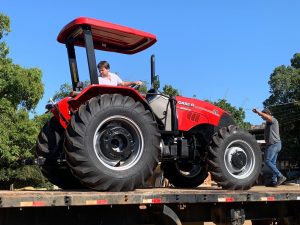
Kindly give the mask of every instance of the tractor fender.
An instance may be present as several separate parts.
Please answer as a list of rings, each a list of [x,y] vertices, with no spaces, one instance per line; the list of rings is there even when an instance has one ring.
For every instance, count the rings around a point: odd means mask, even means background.
[[[150,108],[148,104],[145,99],[145,97],[141,95],[138,91],[130,87],[122,86],[114,86],[102,85],[94,84],[92,85],[91,85],[86,88],[75,97],[69,101],[69,106],[70,104],[71,109],[76,110],[85,102],[94,97],[99,95],[108,94],[120,94],[126,96],[132,97],[133,99],[142,103],[146,108]]]
[[[216,132],[223,127],[227,127],[231,125],[236,125],[236,124],[233,118],[230,114],[225,111],[224,111],[219,121],[217,126],[215,128],[215,132]]]
[[[132,97],[135,101],[139,101],[144,105],[145,109],[150,111],[155,119],[153,111],[143,95],[142,95],[136,90],[130,87],[121,86],[117,86],[99,85],[95,84],[89,86],[79,93],[79,94],[72,98],[71,97],[67,97],[58,102],[54,107],[50,110],[59,121],[61,125],[65,128],[67,127],[71,118],[72,113],[73,113],[79,109],[79,107],[87,101],[96,96],[106,94],[115,94],[117,93],[126,96]]]
[[[154,115],[151,108],[143,95],[142,95],[136,90],[130,87],[122,86],[113,86],[103,85],[93,84],[95,85],[91,85],[86,88],[76,96],[68,101],[69,109],[69,111],[73,112],[77,111],[79,107],[87,101],[96,96],[106,94],[120,94],[124,96],[128,96],[133,98],[136,101],[140,102],[144,105],[145,109],[150,111],[152,113],[153,117]],[[62,110],[60,111],[64,111],[66,110]]]

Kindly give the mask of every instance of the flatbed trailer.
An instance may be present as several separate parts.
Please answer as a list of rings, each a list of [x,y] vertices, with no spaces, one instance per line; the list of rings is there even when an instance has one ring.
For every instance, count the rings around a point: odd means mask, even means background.
[[[246,220],[251,220],[253,224],[300,224],[300,186],[295,186],[283,185],[276,188],[268,188],[261,186],[255,186],[249,190],[239,191],[235,191],[223,190],[217,187],[200,187],[195,189],[162,188],[138,189],[128,192],[97,192],[89,190],[55,191],[0,191],[0,224],[3,225],[48,225],[52,224],[59,225],[100,225],[125,224],[123,225],[142,224],[174,224],[178,225],[183,224],[204,224],[204,221],[211,221],[218,225],[225,224],[241,225]]]

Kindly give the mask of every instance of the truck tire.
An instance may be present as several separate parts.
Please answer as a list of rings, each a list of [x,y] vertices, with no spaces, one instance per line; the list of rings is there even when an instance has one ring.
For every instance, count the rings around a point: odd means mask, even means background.
[[[144,108],[143,104],[136,102],[133,98],[116,94],[105,94],[91,99],[84,105],[80,106],[78,111],[72,117],[70,123],[66,131],[66,138],[64,144],[67,161],[74,175],[86,186],[92,189],[104,191],[123,191],[132,190],[137,187],[143,186],[145,181],[151,176],[158,163],[158,157],[160,153],[160,135],[158,131],[156,122],[153,117],[152,113]]]
[[[177,162],[166,162],[162,163],[161,168],[163,171],[164,177],[168,179],[171,184],[176,187],[187,188],[192,188],[197,187],[202,184],[207,177],[208,175],[208,169],[207,165],[193,164],[188,164]]]
[[[70,169],[65,165],[61,164],[57,164],[57,159],[61,159],[64,158],[62,145],[63,143],[63,134],[64,130],[63,128],[55,117],[52,117],[42,128],[38,136],[36,144],[36,156],[45,158],[44,164],[40,167],[43,174],[51,183],[63,189],[73,189],[82,188],[81,184],[71,173]]]
[[[219,132],[214,135],[208,147],[208,154],[209,152],[208,160],[209,168],[213,180],[224,189],[239,190],[246,190],[252,187],[259,175],[262,165],[262,153],[254,137],[246,131],[240,129],[233,125],[219,129]]]

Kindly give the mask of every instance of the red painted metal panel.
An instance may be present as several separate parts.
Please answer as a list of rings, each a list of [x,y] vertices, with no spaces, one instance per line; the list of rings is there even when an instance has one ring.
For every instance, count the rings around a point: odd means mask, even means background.
[[[125,96],[129,96],[138,101],[144,104],[146,108],[148,103],[147,103],[144,97],[136,90],[132,88],[124,86],[119,86],[97,85],[91,85],[86,88],[78,95],[75,98],[67,97],[58,102],[57,105],[59,112],[55,109],[52,111],[55,116],[55,117],[59,119],[61,125],[66,129],[67,126],[71,118],[71,116],[70,112],[74,112],[77,111],[80,106],[87,101],[92,98],[99,95],[104,94],[120,94]]]
[[[60,43],[66,43],[68,38],[70,35],[75,38],[74,41],[75,46],[84,46],[84,39],[82,30],[78,29],[83,26],[87,25],[91,27],[94,44],[94,49],[121,53],[128,54],[133,54],[141,51],[153,45],[156,41],[156,36],[147,32],[142,31],[127,27],[91,18],[83,17],[79,17],[68,24],[62,29],[57,38]]]
[[[216,126],[217,126],[223,113],[224,113],[224,110],[207,102],[196,99],[177,96],[176,99],[177,103],[176,107],[178,120],[178,129],[182,131],[186,131],[189,130],[195,126],[201,124],[210,124]]]

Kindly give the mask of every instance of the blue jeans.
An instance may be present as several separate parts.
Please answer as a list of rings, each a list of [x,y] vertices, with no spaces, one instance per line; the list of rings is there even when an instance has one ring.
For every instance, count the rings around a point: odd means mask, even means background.
[[[279,142],[268,146],[266,150],[265,157],[265,164],[271,169],[272,173],[272,182],[274,185],[277,181],[277,178],[283,176],[279,170],[277,169],[276,164],[277,158],[282,146],[281,143],[282,142]]]

